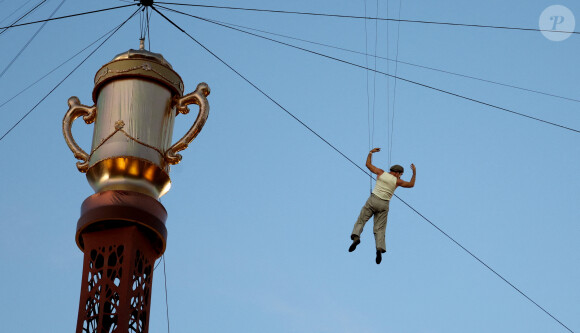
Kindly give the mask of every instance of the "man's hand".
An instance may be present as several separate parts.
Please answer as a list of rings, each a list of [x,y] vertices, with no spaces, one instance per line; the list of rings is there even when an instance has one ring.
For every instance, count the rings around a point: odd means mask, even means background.
[[[373,165],[372,164],[372,154],[376,152],[380,151],[380,148],[375,148],[371,150],[367,156],[366,165],[366,166],[370,171],[378,176],[385,172],[383,170],[378,168]]]
[[[416,168],[414,164],[413,165],[412,163],[410,167],[414,174],[416,173]]]

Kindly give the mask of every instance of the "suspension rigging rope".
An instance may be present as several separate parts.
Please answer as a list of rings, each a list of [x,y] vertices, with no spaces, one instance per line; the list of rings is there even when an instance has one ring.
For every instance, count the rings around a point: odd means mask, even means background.
[[[377,73],[384,75],[406,82],[443,93],[483,105],[530,119],[554,126],[580,134],[580,130],[569,127],[528,115],[489,103],[442,89],[415,81],[376,70]],[[239,29],[207,19],[183,12],[178,11],[164,6],[156,6],[164,9],[214,24],[238,31],[283,45],[297,49],[329,59],[363,69],[374,71],[372,69],[344,60],[307,49],[287,43]]]
[[[366,82],[367,104],[367,113],[368,135],[368,149],[369,151],[373,148],[372,145],[371,125],[370,106],[369,78],[369,72],[370,71],[366,70]],[[365,66],[369,68],[368,61],[368,37],[367,20],[364,20],[365,34]],[[373,182],[372,176],[369,176],[369,192],[372,193],[372,180]],[[367,15],[367,2],[368,1],[364,0],[364,10],[365,18]],[[373,127],[374,125],[374,118],[373,120]]]
[[[18,93],[7,100],[0,105],[0,109],[1,108],[8,103],[29,89],[61,67],[73,59],[103,38],[112,33],[115,28],[112,29],[88,45],[60,64],[32,83],[26,87]]]
[[[276,101],[267,94],[261,89],[246,78],[240,73],[224,61],[218,56],[198,41],[193,37],[156,9],[156,7],[152,7],[154,10],[178,29],[203,48],[209,53],[248,83],[249,84],[256,89],[263,95],[283,110],[289,115],[301,124],[320,139],[326,143],[337,152],[356,166],[364,172],[364,170],[353,161],[344,154],[316,132]],[[160,5],[159,7],[166,9]]]
[[[387,146],[388,166],[391,167],[390,151],[390,147],[391,147],[390,143],[391,137],[390,133],[391,133],[392,126],[390,122],[391,117],[390,116],[390,109],[391,111],[389,100],[390,102],[390,77],[386,77],[387,85],[387,95],[386,93],[387,99],[386,98],[387,106]],[[390,23],[388,20],[386,23],[386,36],[387,46],[386,51],[387,57],[389,54],[389,45],[390,47],[389,38],[389,27]],[[386,13],[387,19],[389,16],[389,0],[386,0]],[[388,60],[386,63],[387,73],[390,73],[390,68]],[[378,6],[377,8],[377,16],[379,15]],[[375,59],[376,61],[377,55],[375,52]]]
[[[476,77],[459,73],[449,71],[432,67],[425,66],[400,60],[378,55],[377,58],[382,59],[399,64],[404,64],[410,66],[426,69],[443,73],[467,78],[493,84],[507,87],[544,95],[547,96],[571,101],[576,102],[580,102],[580,99],[576,99],[572,98],[536,90],[499,82]],[[345,48],[327,44],[295,37],[271,32],[263,30],[240,25],[230,23],[216,20],[212,20],[215,22],[234,27],[265,33],[271,35],[282,37],[312,44],[358,54],[366,56],[371,56],[366,52],[362,52]],[[368,62],[366,66],[368,68]]]
[[[0,25],[1,24],[8,19],[13,15],[16,13],[25,6],[33,0],[28,0],[22,4],[16,9],[13,11],[8,15],[0,21]],[[45,1],[47,0],[42,0],[41,3]],[[14,22],[16,22],[20,19],[18,19]],[[4,1],[2,0],[0,3],[1,3]],[[25,15],[27,15],[26,13]]]
[[[140,39],[144,39],[145,38],[144,33],[144,11],[145,11],[147,7],[143,7],[140,11],[139,19],[140,37]]]
[[[163,254],[161,258],[158,261],[153,270],[153,273],[156,269],[160,265],[162,261],[163,263],[164,282],[165,292],[166,313],[167,329],[168,333],[170,332],[169,315],[168,297],[167,284],[166,264],[165,263],[165,254]]]
[[[378,35],[378,21],[375,21],[375,36],[374,55],[374,59],[373,82],[373,94],[372,117],[372,145],[374,148],[375,125],[375,120],[376,98],[376,76],[377,60],[376,53],[377,55]],[[376,0],[376,11],[378,17],[379,4],[379,0]]]
[[[74,17],[86,15],[96,13],[114,10],[117,9],[133,6],[137,5],[135,4],[128,4],[130,5],[125,5],[119,6],[103,9],[85,12],[83,13],[73,14],[59,17],[29,22],[19,24],[15,24],[10,26],[4,27],[0,27],[0,29],[19,27],[34,24],[57,20]]]
[[[126,23],[134,16],[138,13],[139,9],[138,9],[132,14],[122,23],[115,29],[111,35],[110,35],[96,48],[85,58],[68,74],[55,86],[36,104],[23,116],[7,131],[0,137],[0,142],[29,115],[33,111],[47,98],[69,77],[85,62],[105,43]]]
[[[44,3],[47,1],[45,0],[43,0],[38,4],[22,16],[13,22],[10,26],[3,28],[1,29],[4,29],[0,32],[0,36],[2,34],[10,28],[14,26],[14,24],[15,24],[30,14],[34,11]],[[30,2],[32,0],[28,0],[28,1],[18,8],[16,10],[3,20],[1,21],[3,22],[19,10],[24,6]]]
[[[46,25],[49,22],[44,22],[31,37],[19,51],[16,55],[0,73],[0,78],[2,78],[6,72],[14,63],[21,55],[35,38],[42,30]],[[67,0],[62,0],[61,2],[56,8],[50,15],[51,19],[61,7],[64,3]]]
[[[392,155],[394,131],[394,124],[395,114],[396,102],[397,80],[395,77],[394,82],[393,100],[392,107],[392,117],[390,122],[391,126],[389,142],[388,159],[390,165],[392,162]],[[399,48],[400,26],[400,22],[398,22],[397,27],[397,37],[396,48],[395,67],[395,71],[394,75],[396,78],[398,71],[398,64]],[[398,17],[400,18],[402,4],[402,0],[399,0],[399,8]]]
[[[256,89],[263,95],[301,124],[307,129],[318,137],[352,164],[366,174],[372,177],[370,173],[363,169],[325,139],[309,127],[266,93],[249,80],[243,75],[214,53],[166,16],[154,7],[151,8],[155,11],[175,27],[186,35],[223,64]],[[568,327],[524,293],[514,285],[494,270],[470,251],[446,233],[414,208],[399,197],[400,196],[395,195],[396,198],[400,200],[411,209],[457,245],[462,249],[468,253],[505,282],[548,315],[566,329],[573,333]],[[166,9],[165,7],[159,6],[160,7]]]
[[[148,48],[146,49],[150,50],[150,19],[151,13],[149,9],[149,6],[144,6],[141,10],[140,19],[140,39],[144,41],[145,41],[146,38],[148,41]]]
[[[166,311],[167,327],[168,333],[170,332],[169,315],[168,299],[167,282],[166,268],[165,259],[165,254],[163,254],[163,265],[164,277],[165,293],[166,307]]]
[[[486,25],[446,22],[442,22],[419,20],[398,19],[375,17],[366,17],[346,15],[319,13],[293,11],[271,10],[250,8],[230,7],[225,6],[205,5],[191,4],[164,2],[154,2],[158,4],[198,7],[248,11],[265,12],[273,13],[305,15],[356,19],[365,19],[387,21],[392,21],[410,23],[430,24],[469,27],[476,28],[480,28],[503,29],[510,30],[546,32],[554,32],[576,34],[580,34],[580,31],[569,31],[553,30],[530,28]],[[163,6],[157,6],[161,8]]]
[[[150,20],[152,12],[147,8],[147,33],[148,49],[150,52],[151,48],[151,44],[150,27]]]

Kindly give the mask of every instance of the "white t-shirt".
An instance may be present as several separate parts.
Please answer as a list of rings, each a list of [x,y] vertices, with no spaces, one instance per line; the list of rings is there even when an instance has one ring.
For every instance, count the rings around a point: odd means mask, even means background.
[[[375,187],[372,192],[374,194],[380,198],[384,200],[390,200],[393,194],[396,187],[397,179],[396,177],[387,172],[383,172],[377,179]]]

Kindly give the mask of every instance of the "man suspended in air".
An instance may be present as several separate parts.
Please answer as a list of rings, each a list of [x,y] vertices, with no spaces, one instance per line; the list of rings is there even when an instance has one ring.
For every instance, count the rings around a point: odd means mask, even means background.
[[[377,175],[377,179],[375,187],[362,209],[352,231],[351,238],[353,242],[349,248],[349,252],[354,251],[360,242],[360,235],[366,222],[374,215],[374,225],[373,229],[376,245],[376,263],[380,264],[382,257],[382,253],[386,253],[385,234],[390,200],[396,188],[401,187],[410,188],[414,187],[416,175],[416,169],[413,163],[410,166],[413,172],[410,182],[400,179],[405,169],[399,165],[393,165],[388,173],[372,165],[372,154],[380,151],[380,148],[374,148],[369,152],[366,162],[366,167],[373,173]]]

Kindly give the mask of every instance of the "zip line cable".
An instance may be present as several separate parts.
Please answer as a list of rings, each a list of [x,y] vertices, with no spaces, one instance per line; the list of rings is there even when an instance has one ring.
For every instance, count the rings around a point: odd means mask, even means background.
[[[47,1],[45,0],[43,0],[38,4],[22,16],[13,22],[10,26],[3,28],[1,29],[3,29],[0,33],[0,35],[12,27],[21,20],[30,14],[44,3]],[[29,0],[6,18],[6,19],[23,7],[23,6],[27,4],[32,0]],[[4,21],[3,19],[2,23]]]
[[[111,35],[110,35],[85,58],[63,79],[47,94],[35,105],[22,117],[6,132],[0,137],[0,142],[16,127],[34,110],[66,80],[69,77],[87,60],[105,43],[126,23],[133,17],[137,14],[140,9],[138,9],[115,29]]]
[[[152,6],[153,10],[155,11],[179,30],[181,31],[215,58],[234,72],[245,81],[258,90],[263,95],[271,101],[323,141],[346,159],[352,164],[366,174],[372,177],[370,173],[363,169],[325,139],[290,112],[266,93],[214,53],[192,36],[163,14],[156,8]],[[452,240],[455,244],[459,246],[500,278],[539,308],[564,327],[569,331],[573,333],[570,329],[546,310],[515,286],[467,249],[437,226],[418,211],[398,196],[394,196],[401,201],[448,238]]]
[[[580,134],[580,130],[579,130],[531,116],[492,104],[452,92],[415,81],[407,79],[380,71],[371,69],[351,62],[327,55],[290,44],[273,39],[236,28],[207,19],[190,14],[182,12],[163,6],[156,6],[164,9],[211,23],[218,25],[264,39],[283,45],[287,46],[320,56],[363,69],[373,71],[383,75],[426,88],[473,102],[523,117],[554,126]]]
[[[49,22],[44,22],[31,37],[26,43],[19,51],[16,55],[0,73],[0,78],[2,78],[6,72],[14,63],[27,48],[30,44],[40,32],[46,25]],[[51,19],[55,14],[59,10],[66,0],[62,0],[60,4],[57,7],[50,15]]]
[[[130,5],[125,5],[98,10],[90,11],[82,13],[68,15],[54,18],[47,19],[36,21],[23,23],[19,24],[15,24],[7,27],[0,27],[0,29],[3,29],[24,26],[34,24],[51,21],[57,20],[74,17],[90,14],[102,12],[109,11],[117,9],[124,8],[132,6],[136,6],[138,4],[128,4]]]
[[[394,122],[395,116],[396,100],[397,82],[396,78],[394,80],[394,85],[393,98],[392,109],[391,128],[389,142],[390,145],[388,151],[388,159],[390,165],[392,160],[392,153],[393,141],[394,133]],[[400,28],[400,22],[398,22],[397,27],[397,40],[396,45],[395,68],[395,77],[396,77],[398,72],[398,62],[399,50]],[[402,5],[402,0],[399,0],[399,6],[398,17],[400,18],[401,11]]]
[[[447,22],[443,22],[419,20],[398,19],[375,17],[367,17],[335,14],[317,13],[307,12],[289,11],[246,8],[209,5],[202,5],[166,2],[155,2],[155,4],[160,4],[180,6],[200,7],[209,8],[249,11],[264,12],[286,14],[292,14],[316,16],[333,17],[340,18],[363,19],[367,20],[390,21],[412,23],[430,24],[481,28],[503,29],[510,30],[546,32],[553,32],[573,34],[580,34],[580,31],[569,31],[553,30],[530,28],[499,26],[488,25],[470,24]]]
[[[458,76],[480,81],[503,86],[548,96],[571,101],[580,102],[580,99],[576,99],[535,90],[485,79],[435,68],[412,63],[377,55],[376,58],[384,59],[399,64],[403,64],[411,66]],[[216,20],[212,20],[215,22],[231,26],[264,33],[312,44],[340,50],[367,56],[372,56],[367,52],[362,52],[358,51],[322,43],[299,38],[282,34],[275,33],[267,31],[249,27]]]
[[[79,51],[68,59],[57,66],[40,78],[28,86],[12,97],[1,104],[0,103],[0,108],[1,108],[8,103],[29,89],[61,67],[73,59],[93,45],[97,43],[97,42],[105,37],[109,34],[113,32],[114,28],[103,35],[96,40]]]
[[[518,288],[496,271],[453,238],[418,211],[409,204],[402,199],[398,195],[394,194],[393,195],[422,218],[434,227],[445,236],[483,265],[506,283],[536,306],[569,331],[573,333],[574,332],[544,308],[534,301]]]

